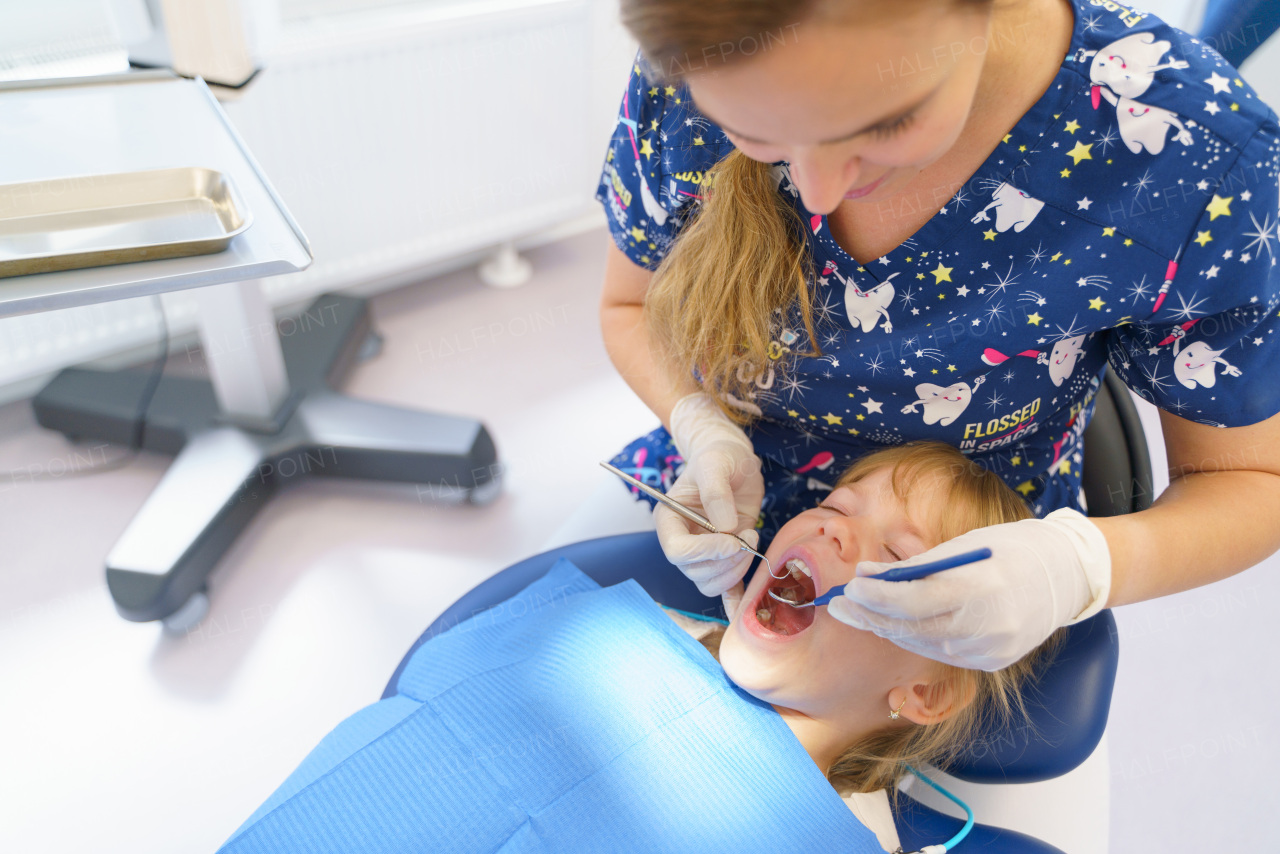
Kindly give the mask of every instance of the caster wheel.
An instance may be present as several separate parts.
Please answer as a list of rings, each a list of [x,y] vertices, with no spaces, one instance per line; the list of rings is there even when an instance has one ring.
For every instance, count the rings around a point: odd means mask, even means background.
[[[172,634],[184,634],[197,625],[207,613],[209,608],[209,599],[206,591],[202,590],[192,595],[177,611],[162,619],[162,624],[165,631]]]
[[[376,331],[370,331],[363,340],[356,355],[356,360],[362,362],[367,361],[376,357],[382,352],[384,341],[382,334]]]
[[[468,491],[467,496],[468,503],[477,506],[484,506],[490,504],[502,493],[501,479],[495,478]]]

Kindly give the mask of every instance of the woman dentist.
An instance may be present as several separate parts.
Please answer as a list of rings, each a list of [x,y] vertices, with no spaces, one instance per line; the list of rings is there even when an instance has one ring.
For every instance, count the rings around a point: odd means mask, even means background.
[[[1055,630],[1111,607],[1186,590],[1239,572],[1280,549],[1280,385],[1276,384],[1280,130],[1276,115],[1211,47],[1143,12],[1106,0],[622,0],[623,21],[641,45],[604,166],[600,190],[612,231],[601,312],[606,347],[624,379],[666,426],[628,446],[612,461],[706,512],[715,525],[767,543],[788,515],[819,502],[831,485],[823,477],[877,447],[925,437],[951,443],[1021,492],[1040,518],[976,530],[907,563],[988,545],[993,558],[905,585],[874,580],[885,564],[864,563],[829,613],[931,658],[991,670],[1017,660]],[[1082,437],[1105,366],[1160,409],[1172,484],[1148,510],[1127,516],[1089,519],[1080,492]],[[704,533],[660,506],[653,515],[664,550],[707,594],[734,596],[751,560],[728,535]],[[1076,792],[1106,790],[1105,768]]]

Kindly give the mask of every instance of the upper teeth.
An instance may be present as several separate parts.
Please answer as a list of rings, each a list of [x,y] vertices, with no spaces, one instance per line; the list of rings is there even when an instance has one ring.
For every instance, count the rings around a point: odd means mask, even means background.
[[[803,560],[796,558],[792,558],[787,561],[785,565],[794,577],[798,577],[801,573],[808,577],[812,577],[811,572]]]

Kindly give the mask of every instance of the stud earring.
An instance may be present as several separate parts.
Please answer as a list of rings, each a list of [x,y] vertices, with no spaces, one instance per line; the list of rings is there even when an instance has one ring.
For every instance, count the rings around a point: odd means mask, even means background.
[[[900,716],[900,713],[906,702],[906,698],[905,696],[902,702],[897,709],[893,710],[889,713],[889,718],[892,720],[898,720]]]

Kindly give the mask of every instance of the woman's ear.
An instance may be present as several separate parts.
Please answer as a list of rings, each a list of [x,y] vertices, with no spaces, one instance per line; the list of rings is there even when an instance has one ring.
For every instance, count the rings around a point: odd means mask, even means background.
[[[976,680],[966,679],[944,678],[929,682],[919,682],[906,686],[900,686],[892,690],[890,696],[891,702],[895,701],[902,706],[899,715],[919,725],[938,723],[961,711],[974,701],[976,693]]]

